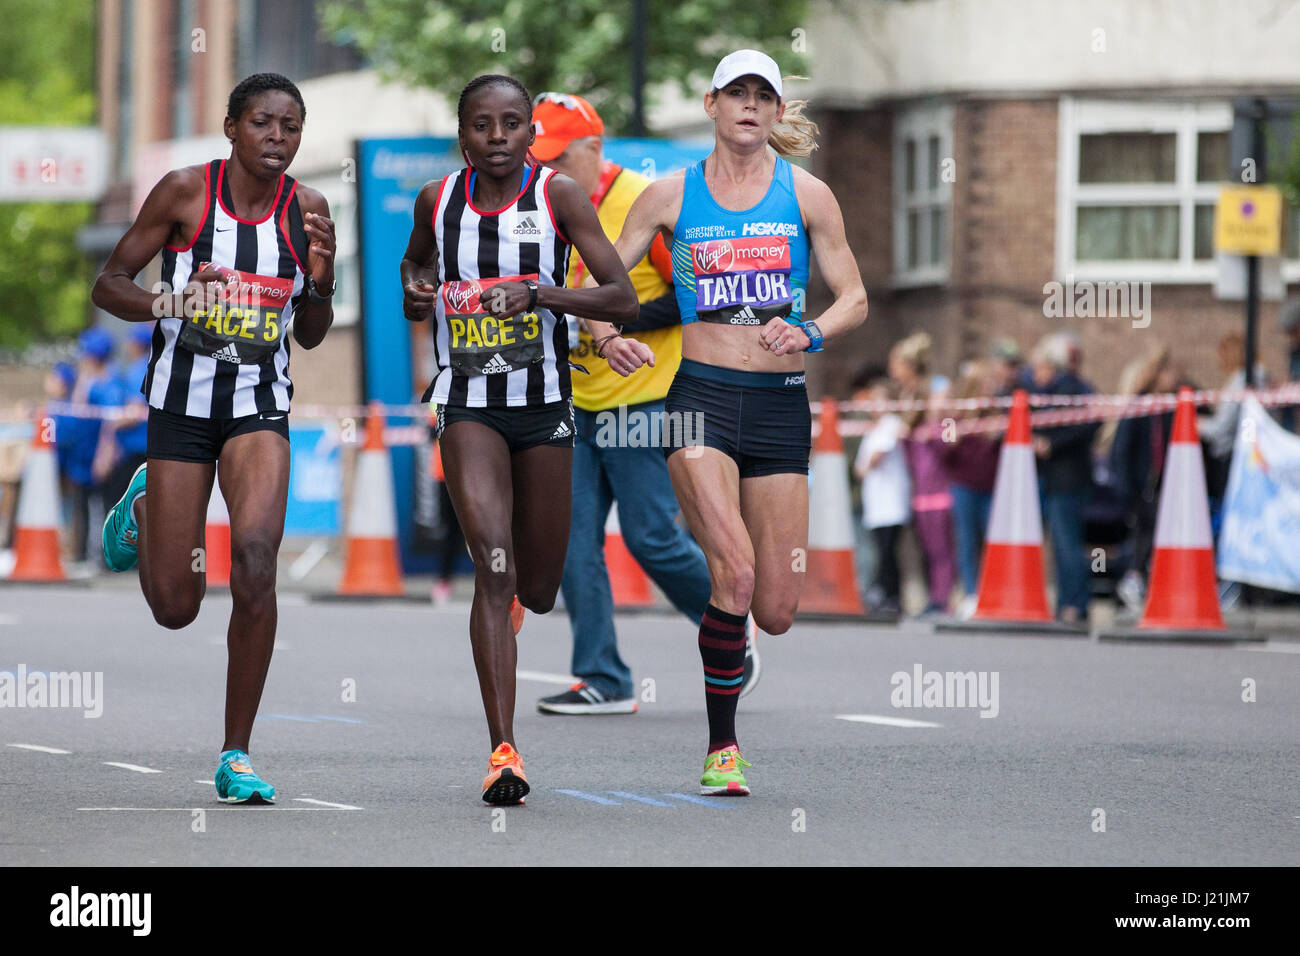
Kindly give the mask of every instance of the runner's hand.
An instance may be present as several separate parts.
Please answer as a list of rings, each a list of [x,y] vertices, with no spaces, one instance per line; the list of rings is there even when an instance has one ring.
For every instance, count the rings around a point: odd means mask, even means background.
[[[404,286],[403,306],[404,316],[411,321],[424,321],[433,313],[437,295],[437,288],[422,278],[412,281]]]
[[[226,285],[234,275],[232,271],[219,267],[210,265],[192,274],[185,289],[187,316],[190,308],[188,301],[192,296],[197,307],[194,312],[206,314],[211,306],[223,300]]]
[[[655,366],[653,351],[643,343],[633,339],[618,336],[607,341],[603,348],[604,356],[611,369],[625,378],[632,372],[643,365]]]
[[[308,252],[308,269],[319,289],[330,289],[334,287],[334,260],[336,249],[335,227],[333,221],[327,217],[309,212],[304,215],[304,229],[310,241]]]
[[[480,294],[480,302],[487,313],[499,318],[516,315],[527,310],[531,296],[528,286],[521,282],[505,282],[495,284]]]
[[[784,318],[778,316],[771,319],[764,325],[760,333],[760,342],[765,349],[779,355],[787,355],[805,350],[811,343],[809,338],[799,326],[786,322]]]

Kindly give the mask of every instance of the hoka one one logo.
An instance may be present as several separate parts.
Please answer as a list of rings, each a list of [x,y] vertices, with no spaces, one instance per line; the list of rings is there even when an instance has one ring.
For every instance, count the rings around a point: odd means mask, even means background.
[[[780,235],[792,237],[798,235],[798,224],[785,222],[748,222],[743,225],[742,236],[769,236]]]

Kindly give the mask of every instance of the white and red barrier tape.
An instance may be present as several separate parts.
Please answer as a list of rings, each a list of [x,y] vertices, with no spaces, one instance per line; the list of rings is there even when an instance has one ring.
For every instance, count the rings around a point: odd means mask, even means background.
[[[1172,411],[1178,403],[1176,393],[1133,396],[1096,394],[1076,395],[1029,394],[1029,405],[1040,410],[1031,412],[1032,429],[1161,414]],[[962,399],[943,397],[923,400],[849,401],[837,403],[843,416],[920,411],[957,413],[929,421],[921,428],[939,434],[999,433],[1007,428],[1007,414],[972,417],[956,417],[982,411],[1010,408],[1012,400],[1009,396]],[[122,408],[51,401],[38,404],[19,404],[0,411],[0,423],[31,422],[38,414],[117,420],[138,415],[138,411],[129,416]],[[386,417],[416,419],[418,424],[390,425],[385,430],[385,442],[391,446],[413,446],[427,441],[431,406],[419,404],[381,406]],[[368,405],[299,405],[292,410],[295,422],[332,422],[342,429],[350,419],[359,435],[359,423],[372,413]],[[1300,381],[1252,393],[1266,407],[1300,404]],[[1241,401],[1251,390],[1195,390],[1192,401],[1198,406]],[[842,418],[838,425],[842,437],[861,436],[869,430],[871,423],[867,418]],[[812,403],[814,437],[819,431],[820,401]]]

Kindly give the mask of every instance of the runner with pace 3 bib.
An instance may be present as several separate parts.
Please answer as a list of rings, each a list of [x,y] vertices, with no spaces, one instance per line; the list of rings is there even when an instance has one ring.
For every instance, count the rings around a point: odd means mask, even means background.
[[[491,804],[521,803],[529,788],[513,733],[517,631],[524,607],[543,614],[552,608],[562,575],[569,532],[574,434],[566,314],[586,316],[600,355],[622,376],[653,360],[649,347],[619,336],[609,322],[631,321],[638,312],[636,293],[587,196],[573,180],[530,160],[532,101],[517,79],[485,74],[466,85],[458,105],[459,139],[468,167],[424,187],[416,198],[413,229],[401,267],[406,318],[420,322],[432,314],[437,375],[424,398],[438,403],[438,434],[447,486],[475,565],[475,591],[470,620],[470,636],[493,750],[481,797]],[[564,288],[571,241],[601,287],[576,290]]]
[[[107,567],[118,572],[138,566],[142,590],[158,624],[178,630],[195,619],[205,592],[205,516],[215,477],[230,513],[232,611],[229,623],[225,739],[215,780],[217,797],[226,802],[275,801],[275,789],[254,772],[247,752],[271,657],[276,631],[276,561],[285,521],[289,470],[288,415],[293,386],[288,376],[289,329],[299,344],[310,350],[322,341],[332,321],[335,237],[324,197],[285,174],[300,145],[306,107],[295,84],[279,74],[256,74],[242,81],[230,95],[224,130],[233,147],[230,158],[172,171],[148,195],[137,218],[112,253],[91,294],[96,305],[130,322],[157,322],[142,391],[149,404],[146,459],[103,524],[103,546]],[[136,276],[161,250],[163,284],[150,293],[135,285]]]
[[[868,302],[835,199],[825,184],[777,155],[809,155],[816,127],[802,116],[803,102],[783,102],[782,77],[774,60],[758,51],[740,50],[725,57],[717,67],[703,106],[715,125],[715,150],[683,173],[652,183],[634,202],[616,246],[626,267],[639,262],[658,233],[671,240],[676,288],[683,321],[683,359],[665,403],[669,427],[664,450],[681,508],[708,561],[712,592],[699,632],[710,738],[700,793],[743,796],[749,793],[735,731],[736,703],[742,680],[747,612],[769,634],[782,634],[791,627],[803,584],[808,528],[808,469],[811,421],[801,352],[821,350],[822,340],[849,331],[865,320]],[[810,246],[835,300],[816,322],[802,321]]]

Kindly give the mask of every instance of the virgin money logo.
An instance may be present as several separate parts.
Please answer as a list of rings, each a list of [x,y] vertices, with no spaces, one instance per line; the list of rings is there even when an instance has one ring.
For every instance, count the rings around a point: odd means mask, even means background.
[[[463,313],[469,311],[472,303],[477,299],[481,292],[481,288],[478,282],[472,281],[446,283],[446,295],[448,303],[452,306],[455,311]]]
[[[697,274],[702,273],[710,274],[729,271],[734,264],[735,254],[731,242],[727,240],[699,242],[693,248]]]

